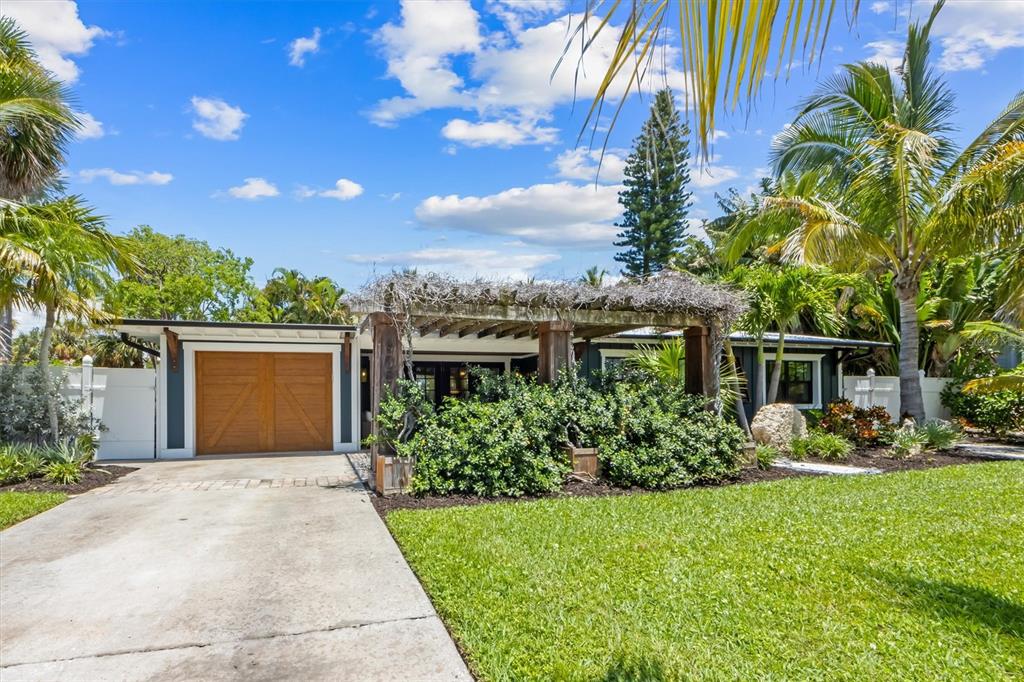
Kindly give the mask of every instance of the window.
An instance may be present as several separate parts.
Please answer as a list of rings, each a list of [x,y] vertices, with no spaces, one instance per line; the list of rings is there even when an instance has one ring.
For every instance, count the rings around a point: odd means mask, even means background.
[[[809,360],[783,360],[778,395],[778,401],[801,405],[809,405],[814,404],[814,362]],[[774,370],[774,361],[768,360],[765,365],[765,378],[766,386],[770,386],[771,377]]]

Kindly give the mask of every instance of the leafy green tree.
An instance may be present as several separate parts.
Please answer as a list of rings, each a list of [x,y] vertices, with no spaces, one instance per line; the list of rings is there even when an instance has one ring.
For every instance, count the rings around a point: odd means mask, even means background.
[[[625,189],[618,196],[623,209],[622,221],[616,225],[623,229],[614,245],[626,249],[615,255],[615,260],[623,264],[622,274],[633,277],[646,277],[667,267],[682,244],[686,228],[686,218],[692,195],[687,189],[690,178],[687,139],[690,130],[681,121],[670,90],[664,89],[657,93],[650,115],[643,127],[626,162],[624,183]]]
[[[277,268],[265,285],[242,315],[246,319],[257,321],[318,324],[341,324],[350,321],[350,314],[343,300],[344,290],[333,280],[325,276],[308,278],[296,269]]]
[[[775,237],[774,249],[787,261],[828,264],[838,269],[891,274],[899,309],[899,372],[902,409],[920,422],[925,417],[918,372],[920,329],[917,306],[922,276],[934,262],[1000,248],[1016,254],[1024,248],[1024,92],[1017,94],[995,120],[958,154],[948,134],[954,109],[952,94],[929,66],[929,33],[939,2],[926,24],[911,24],[902,63],[895,75],[884,66],[868,62],[847,65],[804,104],[794,124],[777,136],[774,159],[782,190],[778,196],[764,198],[753,219],[738,234],[729,251],[734,259],[746,251],[752,238]]]
[[[231,321],[236,319],[240,310],[247,306],[258,291],[249,274],[253,264],[252,258],[237,257],[230,249],[214,249],[205,242],[180,235],[167,235],[154,231],[150,226],[139,226],[132,230],[127,238],[140,263],[140,270],[135,274],[122,278],[106,293],[105,302],[107,310],[121,318],[138,318]]]

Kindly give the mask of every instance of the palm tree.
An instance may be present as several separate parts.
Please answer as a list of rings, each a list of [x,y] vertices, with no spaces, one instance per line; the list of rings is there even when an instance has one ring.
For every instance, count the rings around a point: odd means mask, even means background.
[[[580,278],[580,282],[589,286],[599,288],[603,286],[604,282],[604,278],[608,275],[608,271],[598,266],[589,267]]]
[[[58,319],[86,321],[105,318],[98,298],[109,284],[113,271],[132,272],[137,266],[129,251],[127,239],[109,234],[105,227],[104,221],[77,197],[68,197],[43,204],[7,205],[0,208],[0,231],[32,256],[22,269],[0,269],[0,304],[8,304],[13,300],[44,313],[44,323],[39,345],[38,363],[47,382],[49,378],[50,355],[54,329]],[[56,439],[58,435],[57,405],[51,402],[49,412],[51,438]]]
[[[751,305],[739,326],[753,335],[757,343],[758,367],[764,360],[763,339],[765,332],[773,328],[777,333],[774,363],[766,398],[767,403],[776,403],[781,376],[787,331],[801,328],[803,320],[812,321],[816,329],[826,334],[837,334],[842,324],[839,312],[841,291],[851,284],[848,278],[841,277],[820,268],[808,267],[762,267],[738,270],[734,277],[743,289],[750,293]]]
[[[0,16],[0,201],[18,201],[27,196],[38,194],[53,184],[63,163],[66,144],[81,124],[70,107],[70,95],[64,86],[40,65],[26,35],[10,18]],[[0,230],[0,268],[18,270],[32,265],[33,255]],[[0,362],[9,361],[13,336],[13,318],[14,300],[7,294],[8,302],[0,308]]]
[[[864,62],[847,66],[804,104],[794,124],[778,135],[773,157],[781,185],[778,196],[764,197],[752,218],[736,232],[728,250],[732,258],[745,251],[752,238],[768,234],[776,238],[772,249],[788,262],[823,263],[852,271],[889,273],[898,302],[900,333],[899,367],[902,410],[919,421],[925,419],[918,372],[920,328],[916,309],[922,274],[937,260],[987,251],[997,247],[1012,253],[1024,247],[1024,92],[1019,93],[982,133],[957,155],[948,136],[954,97],[928,65],[929,33],[939,2],[926,23],[910,25],[903,61],[895,75],[882,65]]]
[[[54,180],[63,164],[66,145],[81,125],[70,106],[70,94],[63,84],[41,66],[25,35],[10,18],[0,17],[0,199],[17,200],[43,190]]]
[[[668,30],[675,32],[681,45],[679,63],[671,65],[685,74],[687,106],[695,109],[697,135],[703,154],[707,152],[719,105],[727,105],[734,109],[741,101],[750,102],[755,98],[769,75],[771,58],[775,54],[774,78],[791,68],[796,57],[812,66],[827,42],[838,0],[733,0],[729,2],[709,2],[705,0],[635,0],[629,3],[586,0],[579,20],[572,29],[554,70],[560,68],[567,55],[578,50],[577,75],[582,74],[585,54],[599,44],[600,35],[618,31],[612,57],[599,84],[580,134],[581,139],[588,126],[597,131],[604,105],[608,99],[620,98],[612,122],[613,127],[629,90],[639,90],[649,70],[664,63],[663,37]],[[846,15],[851,23],[856,20],[860,0],[845,0]],[[618,18],[622,20],[621,31],[612,22]]]

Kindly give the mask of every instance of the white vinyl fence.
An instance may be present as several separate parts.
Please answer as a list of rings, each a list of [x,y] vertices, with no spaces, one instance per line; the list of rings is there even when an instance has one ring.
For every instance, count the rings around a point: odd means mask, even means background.
[[[70,398],[80,399],[95,421],[102,425],[97,459],[105,460],[154,458],[155,454],[155,403],[156,371],[149,369],[92,367],[90,357],[83,358],[83,367],[67,368],[62,394]]]
[[[877,405],[884,406],[893,419],[897,420],[902,413],[899,386],[899,377],[891,376],[876,376],[872,370],[868,370],[867,376],[844,376],[843,381],[843,397],[851,400],[855,406],[865,408]],[[921,371],[920,376],[926,419],[949,419],[950,415],[948,409],[941,404],[940,395],[942,390],[951,380],[947,378],[925,377]]]

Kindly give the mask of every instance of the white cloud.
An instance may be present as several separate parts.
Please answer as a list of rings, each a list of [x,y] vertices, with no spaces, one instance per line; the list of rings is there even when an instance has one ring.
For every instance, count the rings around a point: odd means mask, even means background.
[[[549,144],[557,141],[558,128],[542,126],[534,121],[522,121],[514,122],[509,120],[483,121],[475,123],[459,118],[449,120],[441,132],[444,137],[471,147],[494,146],[505,148],[513,146],[532,144]]]
[[[318,196],[337,199],[343,201],[351,200],[361,195],[364,190],[363,186],[348,179],[342,178],[337,180],[333,189],[318,192]]]
[[[740,172],[735,168],[731,166],[717,166],[706,165],[698,167],[692,167],[690,184],[697,189],[708,189],[717,186],[735,179],[740,176]]]
[[[231,197],[247,200],[254,200],[262,198],[278,196],[280,192],[276,186],[263,178],[257,177],[245,178],[242,185],[229,188],[228,193]]]
[[[241,108],[227,104],[223,99],[194,96],[190,99],[192,110],[196,115],[192,127],[207,138],[223,141],[238,140],[241,130],[248,115]]]
[[[593,149],[577,148],[561,152],[553,164],[559,177],[566,179],[589,181],[620,183],[623,179],[625,163],[625,151],[617,150],[606,151],[602,160],[601,149]]]
[[[551,73],[580,17],[572,14],[529,27],[525,26],[565,6],[560,0],[538,3],[490,1],[485,7],[504,21],[507,31],[492,32],[483,38],[479,15],[466,0],[441,1],[403,0],[401,22],[383,26],[376,34],[388,63],[388,75],[400,82],[405,94],[380,101],[368,112],[373,123],[392,126],[399,120],[430,109],[453,108],[475,111],[480,120],[473,122],[460,117],[450,121],[443,132],[446,137],[475,145],[510,146],[554,141],[557,130],[544,126],[554,107],[577,100],[585,102],[594,96],[616,49],[620,28],[609,25],[592,41],[580,65],[572,50],[556,73]],[[679,90],[686,87],[682,72],[670,68],[665,74],[659,65],[677,63],[678,49],[667,45],[646,71],[644,90],[667,85]],[[625,68],[611,87],[609,102],[620,96],[630,78]]]
[[[880,40],[867,43],[864,47],[872,52],[866,57],[866,61],[873,62],[884,66],[891,71],[895,70],[901,64],[904,50],[904,43],[893,40]]]
[[[566,0],[530,0],[526,1],[520,0],[487,0],[487,10],[499,17],[509,30],[516,32],[522,29],[523,25],[527,23],[532,23],[550,15],[564,10],[567,4]]]
[[[92,169],[84,169],[78,172],[78,178],[84,182],[91,182],[96,179],[106,179],[111,185],[166,185],[173,180],[173,174],[154,171],[150,172],[136,171],[120,172],[110,168],[94,168]]]
[[[876,14],[881,14],[889,10],[891,6],[890,2],[883,0],[873,2],[870,6],[871,11]]]
[[[103,124],[88,112],[79,112],[77,115],[82,125],[77,134],[79,140],[102,138],[106,134]]]
[[[345,257],[350,262],[384,266],[411,267],[423,270],[449,273],[464,277],[483,276],[493,279],[526,279],[536,268],[561,258],[557,253],[510,253],[493,249],[453,248],[439,248],[433,247],[407,251],[373,254],[355,254]]]
[[[712,142],[716,142],[722,139],[728,139],[730,136],[727,131],[719,130],[713,130],[711,136]]]
[[[609,246],[618,230],[611,222],[621,214],[617,196],[621,185],[577,185],[567,182],[539,184],[524,188],[513,188],[488,196],[431,196],[416,206],[415,215],[426,226],[448,228],[475,233],[513,237],[528,243],[572,245],[578,247]]]
[[[566,16],[515,34],[513,46],[491,45],[481,50],[472,62],[471,73],[481,84],[475,93],[478,107],[492,108],[499,107],[514,108],[523,112],[546,113],[557,105],[577,101],[588,102],[595,94],[616,49],[620,28],[609,25],[593,40],[577,69],[579,53],[571,49],[561,67],[552,75],[552,70],[566,46],[567,37],[575,27],[579,17]],[[659,50],[658,64],[652,64],[647,77],[648,89],[667,85],[676,89],[686,88],[682,73],[671,68],[666,74],[658,73],[662,58]],[[609,90],[613,99],[617,98],[629,80],[628,69],[623,69]],[[665,48],[665,62],[671,64],[676,53],[673,48]]]
[[[108,34],[99,26],[86,26],[79,17],[77,3],[71,0],[53,0],[46,2],[35,0],[5,0],[2,4],[2,14],[14,19],[20,28],[26,32],[43,66],[60,79],[68,83],[74,83],[79,77],[79,67],[69,56],[83,56],[89,52],[95,40]]]
[[[347,201],[355,198],[363,194],[364,190],[363,186],[351,180],[344,178],[337,180],[333,188],[329,189],[318,189],[303,185],[299,185],[293,194],[298,198],[303,199],[315,197],[331,198],[343,201]]]
[[[460,91],[464,81],[452,69],[452,58],[458,55],[475,52],[481,44],[479,16],[467,0],[451,0],[443,2],[411,1],[402,2],[401,24],[387,23],[379,30],[376,37],[388,61],[388,74],[399,81],[407,95],[380,101],[370,114],[371,120],[380,125],[391,125],[400,119],[432,108],[468,105],[471,99]]]
[[[305,65],[306,54],[317,54],[320,48],[321,30],[317,26],[310,37],[300,37],[296,39],[289,44],[289,63],[293,66],[301,67]]]
[[[938,63],[939,68],[948,71],[973,70],[982,69],[989,60],[1004,50],[1024,48],[1024,8],[1019,0],[950,0],[938,15],[932,29],[932,35],[942,47]],[[915,16],[923,18],[931,11],[933,2],[923,0],[910,5]]]

